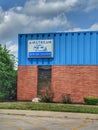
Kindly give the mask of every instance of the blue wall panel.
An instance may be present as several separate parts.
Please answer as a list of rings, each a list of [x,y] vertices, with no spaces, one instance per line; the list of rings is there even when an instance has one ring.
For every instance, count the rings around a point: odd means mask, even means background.
[[[72,32],[54,33],[48,33],[30,34],[19,34],[18,38],[19,48],[18,56],[19,58],[19,62],[18,62],[20,66],[23,65],[98,65],[98,32],[96,31],[97,32],[91,31],[93,32]],[[54,41],[54,57],[52,58],[28,58],[27,55],[27,44],[28,40],[37,40],[40,39],[45,39],[45,40],[49,39],[53,39]]]

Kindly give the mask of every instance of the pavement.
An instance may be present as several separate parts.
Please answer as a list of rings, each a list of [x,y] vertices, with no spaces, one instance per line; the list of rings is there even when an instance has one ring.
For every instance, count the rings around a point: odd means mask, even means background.
[[[33,130],[98,130],[98,114],[91,114],[77,113],[59,112],[40,111],[36,111],[20,110],[8,110],[0,109],[0,130]]]
[[[43,111],[39,111],[25,110],[14,110],[4,109],[0,109],[0,114],[16,115],[18,115],[30,116],[37,117],[49,117],[54,118],[52,117],[57,118],[72,118],[87,119],[98,120],[98,114],[93,114],[79,113],[75,113],[61,112],[57,112]]]

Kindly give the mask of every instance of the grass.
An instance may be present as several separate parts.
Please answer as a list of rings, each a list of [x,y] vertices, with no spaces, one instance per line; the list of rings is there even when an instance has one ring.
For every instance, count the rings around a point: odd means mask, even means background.
[[[26,110],[37,110],[48,111],[63,112],[72,112],[81,113],[85,113],[98,114],[98,106],[90,105],[85,105],[69,104],[65,104],[49,103],[40,103],[24,102],[1,102],[0,105],[0,109],[11,109]]]

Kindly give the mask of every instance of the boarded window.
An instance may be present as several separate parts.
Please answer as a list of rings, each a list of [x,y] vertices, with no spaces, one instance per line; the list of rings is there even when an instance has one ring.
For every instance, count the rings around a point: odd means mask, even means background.
[[[50,88],[51,86],[51,66],[38,66],[38,93],[39,95],[40,90],[45,90],[46,88]]]

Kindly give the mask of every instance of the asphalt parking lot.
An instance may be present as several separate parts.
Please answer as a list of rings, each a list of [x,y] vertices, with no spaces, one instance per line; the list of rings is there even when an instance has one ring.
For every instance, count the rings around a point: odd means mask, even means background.
[[[64,118],[50,117],[46,116],[48,117],[33,116],[17,115],[12,115],[0,114],[0,130],[98,130],[98,120],[96,119],[87,119],[66,117]]]

